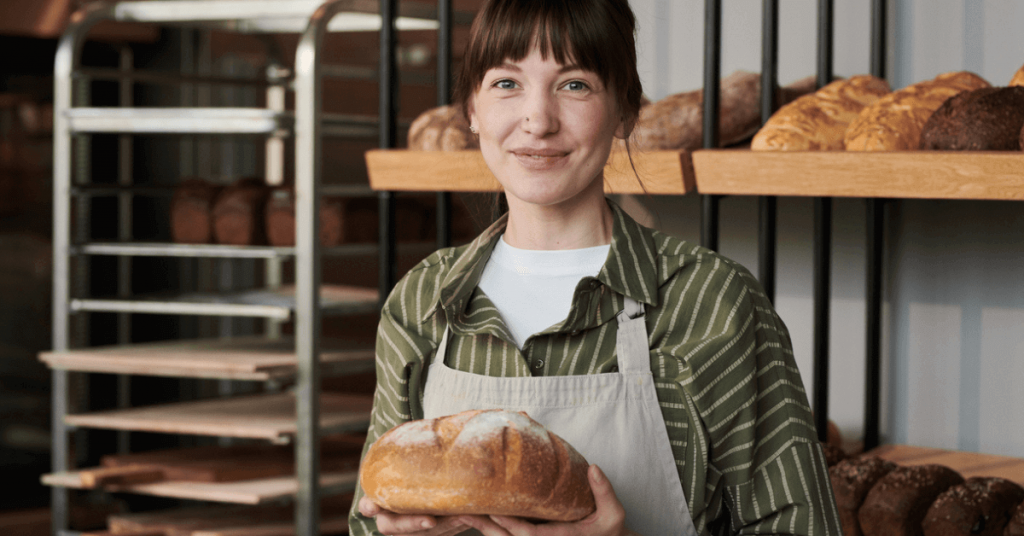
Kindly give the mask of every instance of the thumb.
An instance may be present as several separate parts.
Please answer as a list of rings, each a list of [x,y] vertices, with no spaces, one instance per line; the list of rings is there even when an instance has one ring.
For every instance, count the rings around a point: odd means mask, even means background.
[[[596,465],[591,465],[588,470],[588,476],[593,494],[594,494],[597,512],[609,511],[613,512],[622,512],[622,506],[615,493],[611,483],[601,469]]]

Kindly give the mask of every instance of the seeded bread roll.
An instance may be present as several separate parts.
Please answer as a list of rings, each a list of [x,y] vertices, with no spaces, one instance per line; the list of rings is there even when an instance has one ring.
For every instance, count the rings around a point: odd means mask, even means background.
[[[890,92],[889,84],[884,80],[870,75],[861,75],[830,83],[814,93],[803,96],[777,110],[754,137],[751,144],[751,150],[844,150],[843,137],[847,128],[865,106],[869,105]]]
[[[278,247],[291,247],[295,245],[296,238],[295,193],[292,187],[279,187],[272,190],[266,204],[265,216],[267,237],[270,245]],[[322,198],[320,206],[320,245],[326,247],[336,246],[342,243],[345,237],[344,215],[344,207],[341,200],[333,198]]]
[[[196,244],[204,244],[213,242],[213,218],[212,211],[214,200],[218,195],[220,188],[204,180],[196,178],[189,178],[181,182],[176,188],[171,203],[171,232],[172,240],[177,243]]]
[[[474,149],[479,147],[478,139],[470,130],[470,126],[461,112],[455,106],[441,106],[423,112],[410,126],[408,137],[408,149],[413,150],[440,151],[453,151],[465,149]]]
[[[213,207],[214,223],[214,233],[217,243],[231,245],[260,245],[266,242],[264,219],[265,202],[269,191],[267,185],[257,178],[243,178],[224,188],[219,194]]]
[[[941,74],[934,79],[908,86],[885,96],[863,109],[855,120],[851,123],[844,136],[845,148],[852,151],[882,151],[915,150],[919,147],[921,131],[928,118],[949,98],[961,92],[990,86],[987,82],[975,74],[966,71]]]
[[[475,410],[441,418],[411,421],[398,426],[381,436],[368,450],[360,468],[360,483],[367,496],[384,509],[403,514],[453,515],[468,514],[513,516],[547,520],[572,521],[584,518],[596,509],[587,474],[588,462],[566,442],[523,413],[498,410]]]
[[[928,511],[922,524],[924,536],[1002,536],[1004,529],[1008,523],[1013,509],[1024,501],[1024,488],[1013,482],[1001,478],[989,477],[973,477],[961,484],[956,485],[939,495]]]
[[[1021,149],[1020,132],[1024,124],[1024,86],[982,88],[957,94],[946,101],[932,114],[923,127],[920,148],[924,150],[971,150],[1016,151]]]
[[[1010,520],[1003,532],[1003,536],[1024,536],[1024,502],[1015,508],[1011,513]]]
[[[883,477],[897,467],[894,463],[871,456],[844,459],[829,469],[829,476],[835,496],[842,530],[845,536],[862,536],[862,532],[858,518],[858,513],[867,495],[873,486]]]
[[[880,479],[869,491],[858,513],[858,520],[864,536],[922,536],[922,520],[937,496],[951,487],[964,481],[958,473],[947,467],[936,464],[897,467]]]
[[[1014,75],[1008,85],[1011,86],[1024,86],[1024,66],[1022,66]]]

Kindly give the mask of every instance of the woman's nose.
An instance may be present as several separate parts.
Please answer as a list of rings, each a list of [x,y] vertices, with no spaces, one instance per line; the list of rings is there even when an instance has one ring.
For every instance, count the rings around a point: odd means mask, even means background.
[[[521,128],[525,131],[537,136],[541,136],[556,132],[559,127],[557,104],[555,97],[545,92],[537,92],[529,97],[523,111],[523,116],[521,120]]]

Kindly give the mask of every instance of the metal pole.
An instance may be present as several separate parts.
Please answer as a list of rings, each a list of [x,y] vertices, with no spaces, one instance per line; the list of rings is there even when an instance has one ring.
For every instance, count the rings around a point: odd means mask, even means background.
[[[121,134],[119,138],[119,173],[118,182],[125,190],[118,195],[119,208],[118,221],[120,242],[128,242],[132,241],[133,215],[132,207],[133,197],[129,187],[133,184],[133,139],[131,135]],[[132,267],[132,259],[128,256],[120,256],[118,260],[118,297],[127,298],[131,295]],[[127,375],[117,375],[117,404],[120,409],[130,407],[131,393],[131,377]],[[131,343],[131,314],[118,314],[118,343],[124,345]],[[132,79],[126,77],[120,80],[119,95],[120,106],[129,107],[133,105],[133,94],[134,84]],[[120,49],[120,70],[127,73],[134,69],[133,52],[130,47],[125,46]],[[117,435],[117,448],[120,453],[130,452],[130,431],[119,431]]]
[[[379,144],[381,148],[394,148],[397,142],[398,88],[396,56],[397,40],[395,21],[397,14],[397,0],[380,0],[380,12],[382,19],[380,38],[379,118],[380,124]],[[397,273],[395,247],[395,216],[394,196],[392,192],[382,191],[378,193],[379,207],[379,266],[380,276],[379,283],[380,297],[382,304],[397,280]]]
[[[451,68],[452,54],[451,46],[453,9],[451,0],[438,0],[438,18],[439,22],[438,39],[437,70],[437,104],[441,106],[451,104],[451,91],[450,87],[452,78]],[[436,224],[437,231],[436,240],[438,249],[451,246],[451,192],[438,192],[436,196],[437,201]]]
[[[704,149],[717,148],[719,143],[719,117],[722,15],[721,0],[705,0],[704,84],[703,133],[703,144]],[[718,250],[720,196],[706,195],[702,197],[701,222],[701,244],[708,249]]]
[[[776,97],[778,58],[778,0],[764,0],[763,5],[761,100],[762,124],[766,123],[776,109]],[[758,270],[760,282],[769,301],[775,302],[777,235],[777,199],[772,196],[759,197],[759,263]]]

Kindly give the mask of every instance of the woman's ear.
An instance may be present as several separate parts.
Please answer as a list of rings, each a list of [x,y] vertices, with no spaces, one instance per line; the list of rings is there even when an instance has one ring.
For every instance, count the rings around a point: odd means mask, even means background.
[[[637,121],[637,117],[628,118],[622,117],[614,134],[615,138],[624,139],[628,139],[636,125]]]
[[[476,116],[475,111],[475,97],[471,97],[467,102],[466,107],[466,114],[469,120],[470,127],[473,132],[479,132],[479,127]]]

